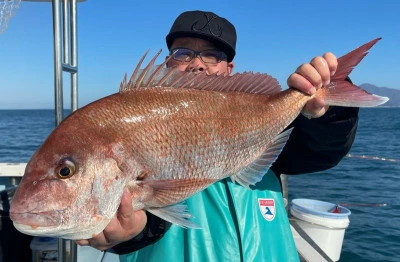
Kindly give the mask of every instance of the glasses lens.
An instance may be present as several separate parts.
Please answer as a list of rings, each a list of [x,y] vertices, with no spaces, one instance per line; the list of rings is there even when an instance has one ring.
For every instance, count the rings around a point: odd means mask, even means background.
[[[173,58],[173,59],[184,62],[189,62],[193,59],[194,53],[195,52],[189,49],[179,48],[177,49],[172,50]]]
[[[222,51],[214,50],[205,50],[200,53],[200,55],[202,59],[205,63],[209,63],[214,64],[218,63],[223,60],[226,56]]]
[[[176,49],[172,49],[170,53],[173,57],[173,59],[178,61],[185,62],[190,62],[197,55],[199,56],[204,63],[212,64],[216,64],[227,58],[226,54],[224,52],[217,50],[206,50],[199,52],[190,49],[184,48],[174,48]]]

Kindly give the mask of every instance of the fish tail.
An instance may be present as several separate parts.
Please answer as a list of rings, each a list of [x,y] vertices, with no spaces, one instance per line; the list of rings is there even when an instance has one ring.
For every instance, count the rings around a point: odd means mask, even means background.
[[[374,107],[383,104],[389,100],[389,98],[371,94],[346,80],[346,79],[353,69],[367,54],[369,49],[378,42],[382,38],[377,38],[361,46],[338,59],[338,65],[336,73],[332,76],[331,83],[327,86],[318,90],[316,96],[320,96],[324,98],[326,104],[331,105],[351,107]]]
[[[327,87],[319,89],[316,96],[320,96],[324,98],[326,105],[334,106],[353,107],[373,107],[381,105],[387,102],[390,98],[371,94],[357,86],[350,83],[346,81],[337,81],[330,83]]]

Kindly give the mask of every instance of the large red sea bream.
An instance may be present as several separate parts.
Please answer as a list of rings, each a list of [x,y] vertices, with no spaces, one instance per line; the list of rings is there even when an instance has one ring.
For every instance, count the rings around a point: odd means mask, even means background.
[[[144,70],[139,70],[141,61],[129,81],[123,81],[119,92],[94,102],[72,113],[54,130],[32,157],[27,166],[22,180],[11,204],[10,216],[18,230],[29,235],[50,236],[72,239],[88,239],[102,231],[117,211],[124,188],[128,188],[135,196],[132,204],[135,209],[143,209],[173,223],[187,227],[195,226],[180,202],[219,180],[229,177],[246,188],[260,181],[281,150],[290,135],[290,130],[281,133],[300,113],[305,103],[313,97],[292,89],[282,91],[276,80],[265,74],[243,73],[230,76],[198,74],[165,68],[165,64],[154,66],[155,57]],[[322,96],[329,105],[364,107],[376,106],[386,102],[387,98],[371,95],[346,81],[346,77],[379,39],[375,39],[340,58],[337,71],[329,85],[318,90],[315,96]]]

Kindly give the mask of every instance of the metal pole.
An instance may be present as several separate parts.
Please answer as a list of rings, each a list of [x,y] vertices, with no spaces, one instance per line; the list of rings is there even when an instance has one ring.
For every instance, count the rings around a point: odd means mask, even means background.
[[[60,7],[60,0],[52,0],[53,8],[53,13],[54,35],[54,43],[55,79],[55,91],[56,127],[60,124],[63,119],[63,94],[62,71],[62,61],[61,32]],[[65,262],[65,252],[66,254],[65,240],[61,239],[58,239],[58,262]],[[63,31],[65,35],[65,22],[63,25]],[[65,39],[63,39],[63,44],[65,44]],[[64,15],[64,9],[62,13]]]
[[[71,57],[70,66],[74,68],[75,70],[71,72],[71,110],[74,111],[78,109],[78,85],[77,52],[77,4],[76,0],[71,0],[70,5],[70,23]],[[78,260],[77,245],[74,241],[70,241],[70,261],[75,262]]]
[[[70,28],[71,44],[71,59],[70,64],[75,70],[71,74],[71,110],[74,111],[78,109],[78,80],[77,57],[77,4],[76,0],[71,0],[70,5]],[[70,262],[76,262],[78,257],[77,250],[77,245],[74,241],[70,241]]]
[[[60,30],[61,32],[60,23],[60,19],[59,0],[52,0],[53,16],[53,25],[54,47],[54,67],[55,71],[54,71],[55,105],[55,120],[56,126],[59,125],[63,118],[63,101],[62,78],[62,68],[61,55],[61,51]]]
[[[70,9],[70,15],[71,43],[71,60],[70,62],[71,66],[75,68],[75,71],[71,73],[71,110],[73,111],[77,110],[78,106],[78,93],[77,89],[78,89],[77,58],[77,4],[76,0],[72,0],[71,2]]]
[[[63,54],[64,60],[63,58],[63,63],[68,63],[69,59],[69,32],[68,13],[68,0],[62,0],[62,20],[63,40]]]
[[[286,212],[288,212],[288,200],[289,202],[288,195],[288,176],[285,174],[281,174],[280,176],[282,189],[282,193],[284,201]]]
[[[77,87],[78,83],[77,72],[77,0],[62,0],[62,6],[60,4],[60,0],[52,0],[53,16],[54,53],[54,57],[55,109],[56,126],[60,124],[63,119],[63,79],[62,77],[63,71],[69,72],[71,75],[71,110],[73,111],[77,110],[78,105],[77,100]],[[63,262],[67,261],[66,250],[67,241],[63,239],[59,239],[58,244],[58,261]],[[71,241],[70,248],[71,255],[70,253],[69,261],[77,262],[77,247],[75,242]],[[60,10],[62,8],[62,29],[61,27]],[[61,42],[61,37],[63,38]]]
[[[76,0],[71,0],[70,7],[70,16],[71,50],[71,58],[70,65],[76,70],[73,72],[71,72],[71,110],[74,111],[78,109],[78,79],[77,56],[77,4]],[[78,260],[77,245],[74,241],[70,241],[70,261],[75,262]]]

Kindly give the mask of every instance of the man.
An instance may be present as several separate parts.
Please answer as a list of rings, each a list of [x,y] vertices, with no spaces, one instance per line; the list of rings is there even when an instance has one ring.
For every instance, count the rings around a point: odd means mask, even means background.
[[[307,103],[303,111],[304,116],[299,116],[292,124],[295,128],[286,146],[270,170],[252,191],[225,179],[214,184],[205,190],[186,200],[189,210],[203,229],[185,229],[168,223],[144,211],[133,212],[129,193],[125,192],[117,215],[103,232],[91,239],[76,241],[82,245],[89,245],[102,250],[113,247],[116,252],[122,254],[120,261],[297,261],[298,257],[291,232],[282,197],[279,174],[295,174],[319,171],[336,165],[349,150],[354,139],[356,129],[358,109],[352,108],[326,107],[323,100],[314,98]],[[171,58],[166,66],[176,66],[183,71],[206,71],[209,75],[215,72],[229,74],[233,72],[236,41],[236,32],[234,27],[229,21],[210,12],[192,11],[182,13],[175,21],[166,39]],[[316,89],[329,82],[337,67],[336,57],[331,53],[327,53],[320,57],[316,57],[309,63],[301,65],[288,79],[287,83],[291,88],[295,88],[308,94],[313,94]]]

